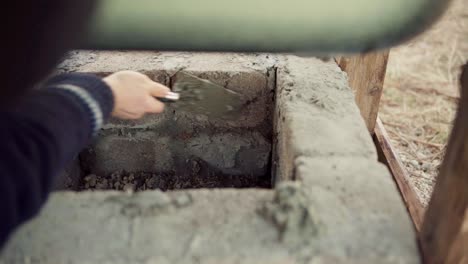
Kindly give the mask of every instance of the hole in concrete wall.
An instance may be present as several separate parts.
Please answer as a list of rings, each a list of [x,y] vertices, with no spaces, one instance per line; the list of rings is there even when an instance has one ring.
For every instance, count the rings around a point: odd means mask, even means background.
[[[196,188],[248,188],[252,187],[271,188],[272,126],[276,69],[269,69],[264,72],[227,73],[211,72],[189,72],[223,85],[233,83],[234,87],[228,87],[242,94],[245,100],[245,105],[240,115],[234,119],[210,119],[206,116],[180,111],[168,105],[164,114],[148,116],[138,121],[111,120],[102,130],[97,138],[89,147],[82,151],[77,159],[57,184],[57,189],[86,190],[131,190],[138,191],[154,189],[170,190]],[[168,86],[172,81],[166,79]]]

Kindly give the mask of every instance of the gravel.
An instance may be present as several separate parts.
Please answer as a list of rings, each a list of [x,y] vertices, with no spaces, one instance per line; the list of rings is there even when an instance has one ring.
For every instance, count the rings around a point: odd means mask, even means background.
[[[192,163],[194,174],[189,176],[181,176],[170,173],[165,174],[144,172],[131,173],[123,171],[116,171],[108,175],[89,174],[82,179],[77,190],[79,191],[86,190],[115,190],[131,192],[135,192],[148,190],[159,189],[164,191],[169,190],[201,188],[249,188],[253,187],[260,188],[271,188],[269,177],[255,178],[251,176],[241,175],[232,176],[220,174],[211,174],[207,175],[200,173],[200,168],[196,163]],[[179,202],[181,207],[188,202],[185,197],[181,197]]]
[[[159,187],[159,185],[161,174],[158,178],[158,175],[150,173],[127,173],[123,171],[117,171],[107,176],[100,175],[90,174],[84,177],[79,189],[82,190],[107,190],[136,191],[143,191],[149,189],[155,189]]]

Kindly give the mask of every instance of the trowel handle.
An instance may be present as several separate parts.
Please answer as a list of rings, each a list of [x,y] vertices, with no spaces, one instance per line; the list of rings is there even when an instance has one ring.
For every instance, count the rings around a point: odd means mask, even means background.
[[[170,92],[164,97],[156,97],[156,99],[164,103],[172,103],[178,101],[180,99],[180,95],[178,93]]]
[[[157,100],[163,103],[173,103],[177,101],[178,100],[169,99],[165,98],[155,97]]]

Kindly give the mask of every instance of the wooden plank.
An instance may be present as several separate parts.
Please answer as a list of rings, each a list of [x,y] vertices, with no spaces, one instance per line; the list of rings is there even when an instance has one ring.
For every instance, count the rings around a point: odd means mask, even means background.
[[[427,211],[421,231],[421,242],[426,262],[431,264],[448,263],[463,263],[468,250],[466,246],[467,240],[464,230],[463,223],[467,220],[466,211],[468,207],[468,98],[468,64],[464,66],[461,77],[461,96],[453,130],[450,137],[445,157],[441,167],[433,193]]]
[[[354,90],[356,102],[364,119],[370,133],[373,134],[378,112],[380,100],[382,93],[387,64],[389,55],[389,50],[380,52],[364,54],[352,57],[341,57],[339,64],[340,68],[347,73],[350,86]]]
[[[467,208],[465,215],[465,219],[461,231],[458,236],[450,250],[449,255],[447,259],[447,263],[460,263],[468,263],[468,210]]]
[[[390,170],[399,189],[415,227],[418,232],[421,228],[423,222],[424,212],[424,208],[409,180],[409,177],[404,166],[390,143],[388,135],[380,119],[378,117],[377,120],[375,130],[375,137],[378,142],[383,155],[384,160]]]

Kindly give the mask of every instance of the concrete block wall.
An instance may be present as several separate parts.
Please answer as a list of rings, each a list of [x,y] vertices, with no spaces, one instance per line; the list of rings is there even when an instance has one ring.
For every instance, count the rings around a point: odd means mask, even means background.
[[[245,175],[262,176],[266,174],[269,169],[271,150],[271,141],[258,132],[232,133],[228,132],[214,133],[202,133],[182,139],[162,135],[152,131],[138,131],[127,135],[109,134],[100,136],[95,143],[82,154],[82,166],[89,166],[89,170],[97,174],[108,174],[120,170],[131,172],[145,171],[150,172],[174,172],[179,175],[192,174],[187,165],[194,160],[204,165],[204,169],[211,170],[228,175]]]
[[[245,104],[241,112],[234,118],[209,118],[204,115],[180,111],[170,105],[162,115],[149,115],[140,120],[134,121],[112,120],[105,125],[95,143],[81,154],[82,167],[87,172],[106,175],[119,170],[130,172],[139,172],[172,173],[177,177],[186,177],[194,175],[190,164],[195,162],[202,167],[195,173],[200,177],[207,177],[214,174],[237,176],[251,176],[254,182],[261,177],[269,177],[271,156],[272,124],[275,73],[274,64],[275,60],[267,55],[250,56],[239,54],[227,54],[222,56],[215,54],[134,52],[80,52],[73,55],[61,65],[61,71],[75,71],[92,73],[104,76],[112,72],[129,69],[136,70],[146,74],[154,80],[169,86],[174,82],[175,74],[179,71],[187,72],[221,85],[241,94]],[[251,156],[259,157],[252,161]]]
[[[290,56],[275,56],[274,65],[277,69],[274,137],[275,153],[274,166],[277,176],[275,189],[209,189],[174,191],[164,193],[159,191],[131,192],[55,192],[39,216],[19,229],[0,255],[0,263],[264,263],[402,263],[415,264],[421,261],[417,247],[416,236],[403,203],[387,169],[377,162],[375,150],[356,106],[345,76],[334,63],[311,58],[307,59]],[[251,136],[231,138],[251,145],[258,140],[249,141]],[[231,158],[231,152],[223,150],[218,153]],[[245,56],[246,61],[256,61],[256,56]],[[205,143],[198,153],[207,152]],[[224,157],[225,166],[232,160]],[[261,162],[263,156],[253,152]],[[253,132],[263,136],[260,129]],[[212,141],[216,136],[207,136]]]
[[[334,62],[325,62],[315,58],[301,58],[287,55],[278,69],[277,78],[275,123],[276,147],[275,165],[276,179],[281,189],[285,181],[294,180],[297,184],[293,190],[282,194],[277,204],[290,204],[294,207],[298,207],[298,203],[305,206],[300,215],[308,215],[316,227],[315,238],[308,241],[322,258],[323,263],[420,263],[414,230],[405,207],[388,169],[377,161],[376,149],[361,117],[345,75]],[[285,235],[291,234],[293,238],[297,233],[294,214],[290,212],[286,218]],[[290,228],[289,220],[293,223]]]
[[[284,58],[283,66],[278,68],[277,77],[276,102],[277,106],[274,113],[277,156],[275,161],[277,178],[283,180],[296,179],[294,170],[297,166],[297,158],[302,157],[363,157],[375,162],[377,158],[376,150],[368,132],[364,130],[365,126],[354,101],[354,96],[347,83],[346,75],[338,68],[334,62],[326,62],[313,58],[308,59],[292,56]]]

